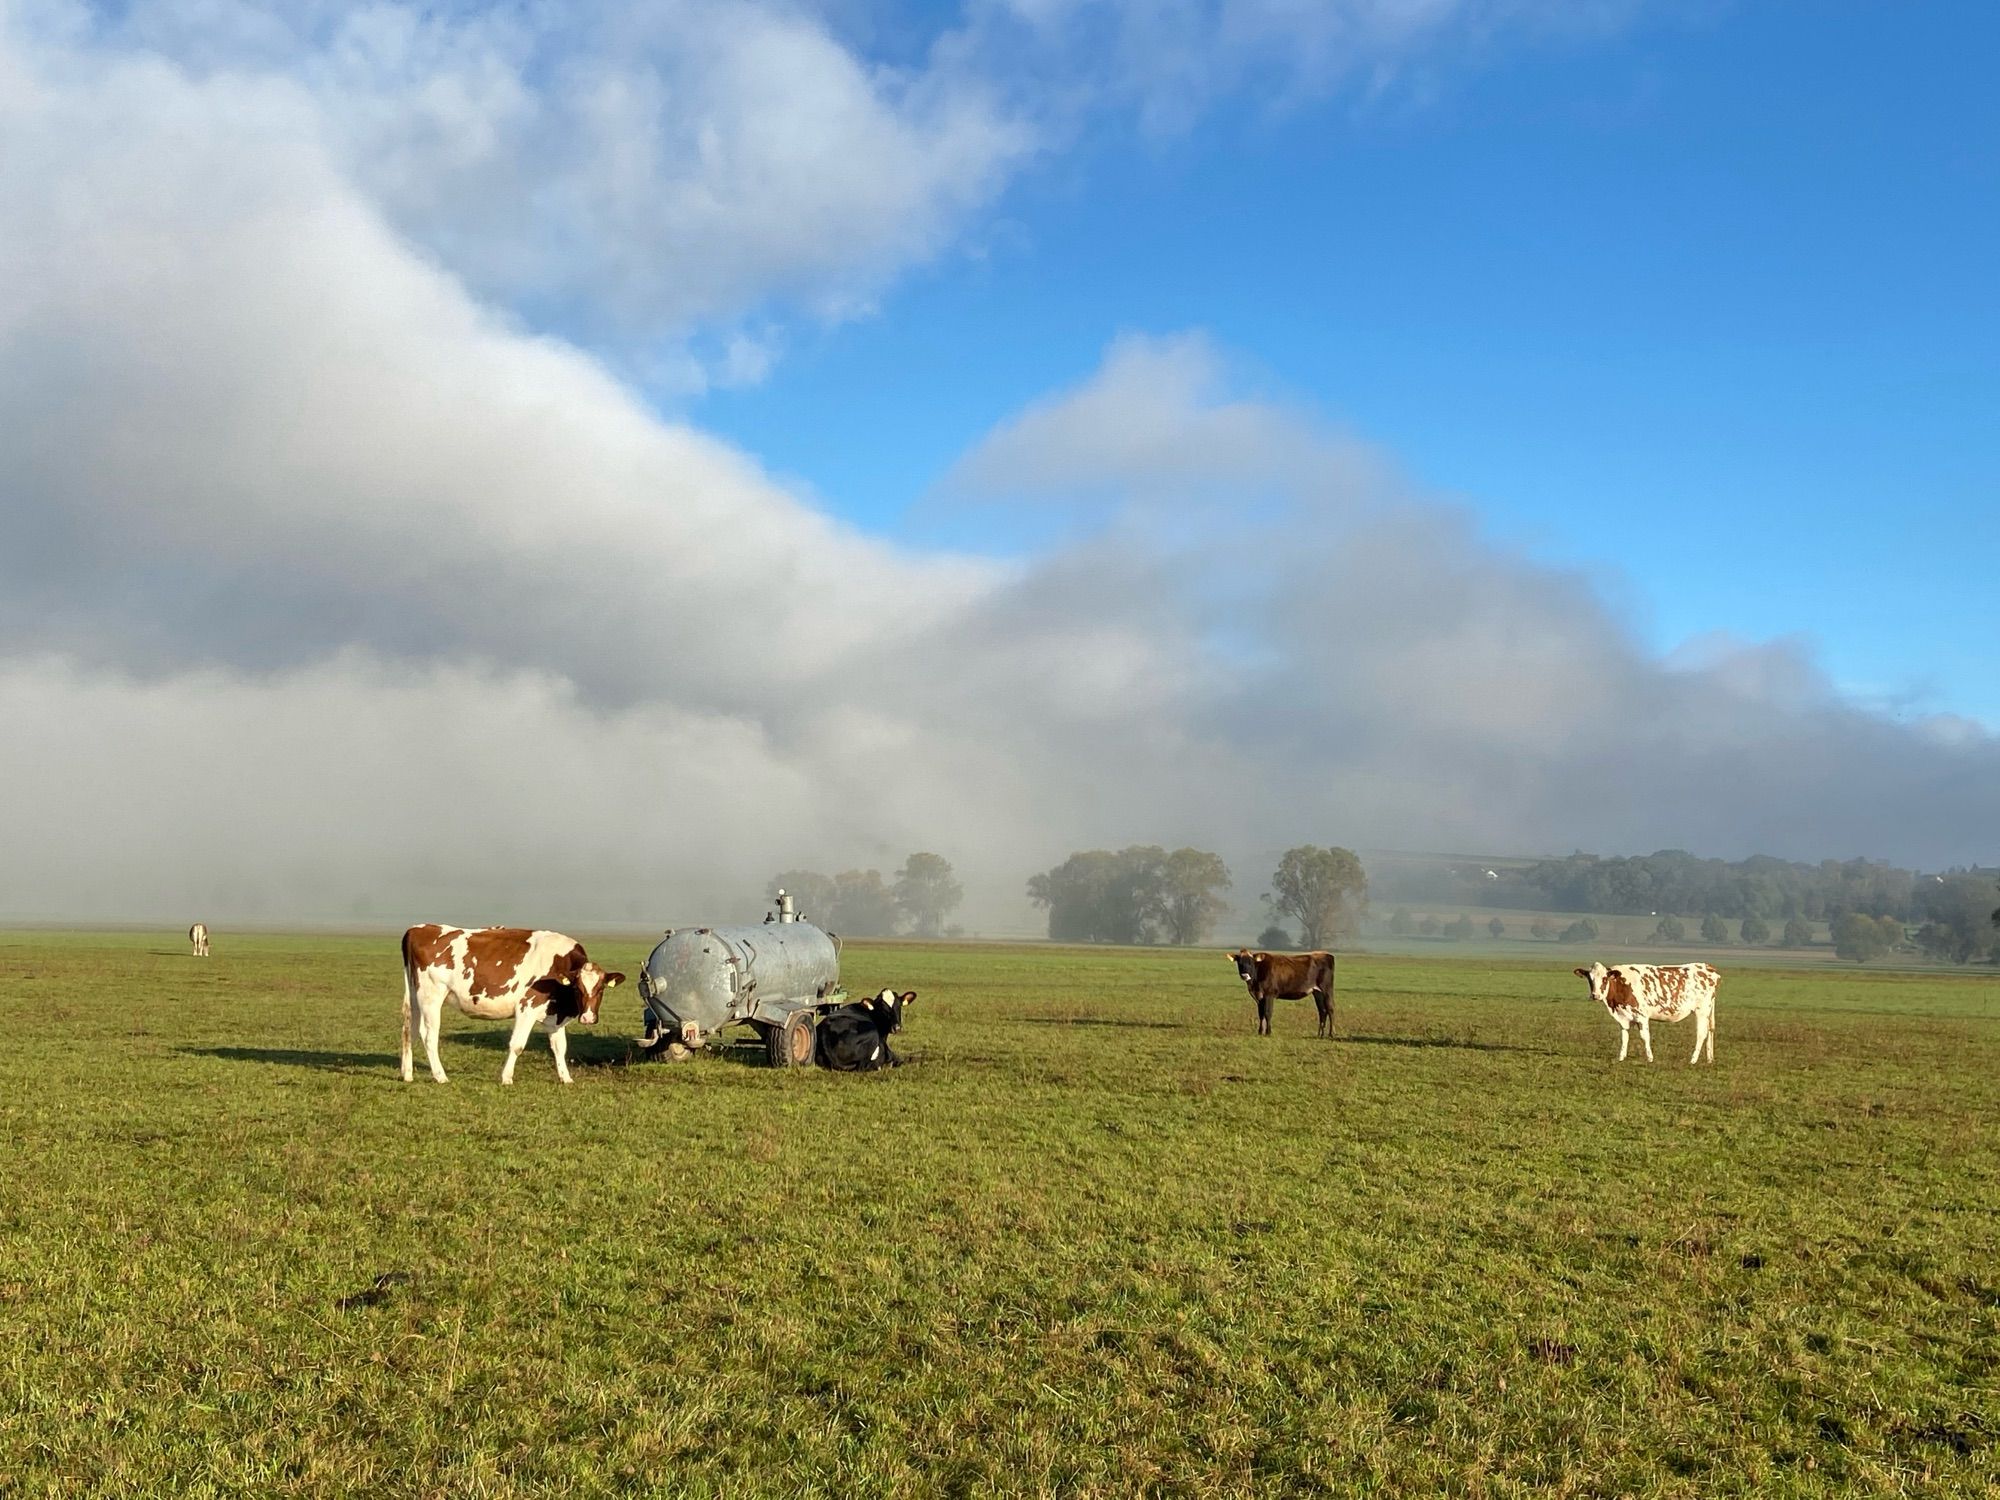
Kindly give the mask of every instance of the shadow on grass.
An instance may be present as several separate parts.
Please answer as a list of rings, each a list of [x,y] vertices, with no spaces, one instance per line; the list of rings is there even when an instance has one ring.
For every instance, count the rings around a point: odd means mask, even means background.
[[[1184,1023],[1152,1020],[1087,1017],[1068,1018],[1064,1017],[1036,1016],[1014,1018],[1022,1024],[1067,1027],[1091,1027],[1172,1030],[1189,1029]]]
[[[370,1053],[347,1051],[316,1051],[293,1048],[223,1047],[184,1047],[175,1049],[183,1055],[212,1057],[224,1060],[337,1071],[373,1071],[379,1069],[395,1070],[399,1066],[400,1054],[393,1052]]]
[[[637,1049],[637,1039],[624,1036],[594,1036],[570,1027],[566,1032],[569,1042],[566,1059],[572,1068],[598,1068],[622,1065],[631,1060]],[[511,1033],[511,1025],[497,1024],[479,1029],[445,1030],[441,1039],[441,1050],[448,1055],[454,1046],[465,1046],[498,1053],[506,1052]],[[550,1055],[546,1034],[537,1028],[530,1035],[519,1065],[525,1068],[537,1055],[546,1062]],[[424,1067],[422,1046],[415,1046],[420,1072]]]
[[[338,1071],[398,1070],[400,1063],[399,1051],[368,1052],[277,1047],[219,1046],[177,1048],[181,1054],[219,1058],[223,1060]],[[572,1031],[568,1059],[572,1067],[602,1067],[626,1062],[635,1044],[625,1037],[583,1038]],[[505,1053],[510,1028],[446,1031],[441,1045],[446,1058],[460,1046]],[[521,1066],[537,1053],[548,1057],[547,1041],[531,1036]],[[422,1046],[413,1047],[418,1072],[426,1071]]]
[[[1350,1034],[1337,1039],[1347,1043],[1424,1049],[1435,1048],[1489,1052],[1519,1052],[1543,1055],[1556,1055],[1549,1048],[1480,1041],[1468,1037],[1434,1036],[1389,1036]]]

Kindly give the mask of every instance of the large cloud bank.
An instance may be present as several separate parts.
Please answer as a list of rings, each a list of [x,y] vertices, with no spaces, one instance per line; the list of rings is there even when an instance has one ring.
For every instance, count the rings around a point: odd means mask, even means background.
[[[588,234],[589,299],[695,338],[782,296],[833,307],[939,247],[1039,136],[961,54],[893,73],[868,68],[816,11],[706,0],[663,10],[645,39],[556,58],[527,20],[431,34],[404,9],[135,8],[114,32],[65,7],[0,8],[0,722],[8,840],[0,916],[669,921],[755,910],[764,877],[789,864],[886,864],[935,848],[970,877],[976,926],[1018,925],[1024,876],[1087,844],[1191,840],[1244,860],[1306,838],[1364,846],[1877,853],[1934,865],[1984,856],[2000,807],[2000,745],[1975,725],[1890,722],[1842,702],[1796,645],[1716,645],[1669,665],[1641,650],[1622,618],[1648,580],[1557,572],[1492,543],[1465,514],[1406,490],[1388,461],[1304,411],[1246,393],[1199,335],[1119,339],[1096,372],[997,427],[939,487],[945,504],[1058,506],[1084,529],[1024,562],[910,551],[855,532],[777,484],[749,456],[652,412],[599,357],[531,331],[503,306],[582,296],[549,225]],[[813,119],[833,119],[896,180],[863,203],[835,180],[794,243],[771,225],[819,172]],[[624,187],[511,144],[519,115],[549,112],[632,148]],[[693,107],[665,85],[638,121],[599,114],[639,85],[588,79],[598,54],[670,82],[679,58],[740,107]],[[798,121],[765,119],[757,102],[807,77],[822,96]],[[678,183],[656,224],[613,210]]]

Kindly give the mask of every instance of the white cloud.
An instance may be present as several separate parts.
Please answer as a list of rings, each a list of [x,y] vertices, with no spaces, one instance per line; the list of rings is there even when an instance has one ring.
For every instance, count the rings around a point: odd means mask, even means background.
[[[1244,395],[1235,390],[1227,361],[1205,336],[1189,334],[1161,338],[1131,335],[1114,340],[1101,368],[1083,384],[1045,398],[990,433],[961,459],[940,485],[942,494],[969,503],[1058,504],[1068,516],[1142,507],[1151,526],[1170,524],[1167,511],[1185,515],[1219,505],[1238,514],[1258,505],[1301,496],[1336,505],[1393,492],[1393,471],[1367,446],[1332,432],[1281,402]]]
[[[396,3],[263,5],[240,0],[144,0],[108,16],[71,6],[35,5],[22,32],[63,49],[65,62],[103,55],[183,70],[195,84],[262,93],[298,133],[314,135],[361,194],[480,293],[581,331],[606,348],[632,351],[772,308],[833,319],[865,307],[897,272],[938,255],[1036,147],[1035,126],[1001,106],[994,88],[969,70],[876,65],[849,48],[812,13],[780,0],[685,0],[639,8],[606,4],[440,7]]]
[[[652,692],[705,672],[762,681],[806,674],[888,628],[871,612],[832,607],[838,590],[899,599],[904,624],[927,621],[989,583],[990,565],[931,558],[916,563],[797,504],[743,456],[689,428],[658,422],[593,361],[564,345],[524,336],[471,301],[456,282],[408,252],[300,124],[288,94],[228,76],[201,83],[141,63],[120,63],[13,122],[0,176],[0,272],[19,293],[0,314],[12,379],[0,385],[0,448],[22,494],[26,531],[0,562],[11,589],[0,614],[16,637],[55,647],[282,664],[324,652],[329,638],[385,651],[463,651],[574,672],[601,694]],[[716,575],[713,559],[732,552],[755,562],[732,586]],[[748,618],[791,645],[777,654],[741,627]],[[552,558],[570,559],[575,577],[551,584]]]

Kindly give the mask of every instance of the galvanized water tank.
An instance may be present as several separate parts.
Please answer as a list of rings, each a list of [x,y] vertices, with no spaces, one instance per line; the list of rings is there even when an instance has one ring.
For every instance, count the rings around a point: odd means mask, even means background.
[[[780,1026],[793,1012],[840,999],[837,944],[832,936],[807,921],[785,920],[750,926],[683,929],[669,932],[647,958],[640,980],[641,995],[659,1030],[696,1047],[727,1024],[748,1021]]]

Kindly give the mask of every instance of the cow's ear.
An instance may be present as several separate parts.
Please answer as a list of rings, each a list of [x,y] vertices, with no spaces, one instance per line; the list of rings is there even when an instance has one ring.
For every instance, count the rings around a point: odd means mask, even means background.
[[[606,990],[626,981],[626,975],[621,972],[612,971],[606,974],[604,984]]]
[[[1590,970],[1581,967],[1573,969],[1574,976],[1588,979],[1591,977]]]
[[[906,1006],[913,1002],[917,997],[915,991],[901,992],[897,997],[899,1004]]]

